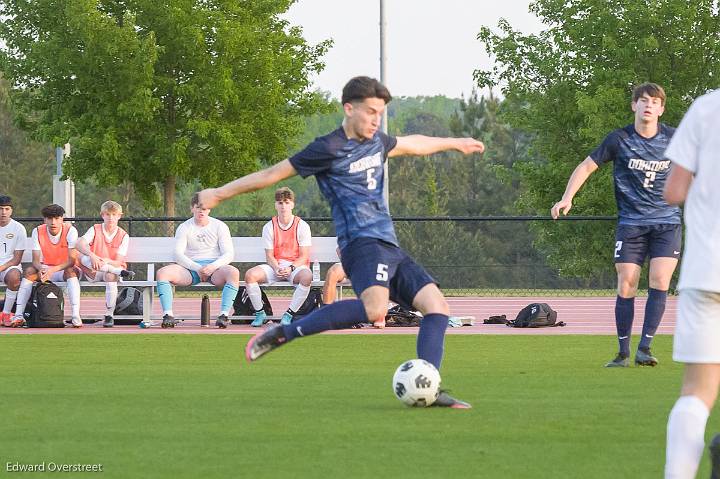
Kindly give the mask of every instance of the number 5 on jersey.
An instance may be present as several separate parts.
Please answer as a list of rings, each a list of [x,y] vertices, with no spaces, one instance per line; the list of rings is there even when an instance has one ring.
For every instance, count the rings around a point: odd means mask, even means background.
[[[387,282],[388,278],[388,265],[384,264],[378,264],[377,266],[377,270],[376,279],[379,281]]]

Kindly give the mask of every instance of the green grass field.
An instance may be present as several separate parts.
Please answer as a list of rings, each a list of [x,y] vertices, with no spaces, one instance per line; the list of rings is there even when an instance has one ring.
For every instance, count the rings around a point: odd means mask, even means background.
[[[658,336],[654,349],[662,364],[654,369],[607,370],[601,367],[614,350],[613,337],[593,336],[448,336],[443,371],[444,385],[475,406],[473,410],[408,409],[393,397],[390,383],[395,366],[414,355],[414,335],[319,336],[295,342],[250,366],[241,359],[247,336],[149,334],[145,335],[66,335],[0,336],[3,365],[0,375],[3,410],[0,414],[0,477],[36,477],[40,474],[6,473],[6,463],[102,464],[104,478],[357,477],[377,478],[434,477],[529,478],[658,478],[663,474],[665,422],[679,389],[682,368],[670,361],[671,337]],[[708,436],[720,426],[716,416],[709,421]],[[90,477],[93,473],[63,473],[62,477]],[[699,477],[708,476],[708,460],[704,458]]]

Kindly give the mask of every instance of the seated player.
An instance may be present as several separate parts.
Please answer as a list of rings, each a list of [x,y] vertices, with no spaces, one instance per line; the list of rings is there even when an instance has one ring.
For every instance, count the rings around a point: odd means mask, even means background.
[[[78,237],[78,233],[75,227],[68,222],[64,222],[65,209],[56,204],[52,204],[41,209],[45,223],[33,229],[32,234],[32,265],[25,269],[18,293],[16,314],[13,322],[22,325],[24,311],[31,294],[33,282],[38,281],[44,282],[49,281],[57,282],[66,281],[71,311],[71,325],[76,328],[83,327],[80,313],[80,286],[79,279],[81,272],[75,263],[77,258],[76,244]]]
[[[78,265],[88,281],[97,282],[106,281],[106,311],[104,317],[103,327],[113,327],[114,323],[113,316],[118,294],[117,278],[132,279],[134,273],[126,269],[125,257],[127,253],[129,244],[129,236],[126,231],[118,226],[118,222],[123,214],[121,205],[113,201],[107,201],[102,204],[101,209],[102,224],[96,224],[89,228],[85,234],[77,240],[76,250],[81,254]]]
[[[13,316],[11,310],[15,303],[22,276],[21,262],[27,240],[27,234],[24,226],[11,218],[13,210],[12,201],[9,196],[1,195],[0,200],[0,283],[6,284],[5,298],[2,313],[0,313],[0,325],[8,327],[23,325],[21,321],[17,324],[13,324]]]
[[[266,254],[267,264],[257,265],[245,273],[246,289],[255,311],[255,320],[250,324],[254,327],[261,327],[267,320],[263,307],[259,283],[267,283],[286,281],[297,285],[288,309],[281,318],[281,324],[286,325],[291,323],[295,313],[305,301],[309,293],[312,280],[312,273],[308,266],[311,241],[311,231],[307,223],[291,213],[294,207],[294,193],[286,186],[275,191],[275,206],[277,213],[263,228],[262,238]]]
[[[172,310],[173,298],[172,285],[185,286],[193,285],[203,281],[208,281],[217,286],[222,286],[221,310],[216,322],[216,327],[226,329],[229,323],[228,315],[238,291],[239,279],[239,271],[229,263],[233,260],[234,250],[229,229],[225,223],[209,216],[211,210],[198,206],[198,196],[196,192],[191,198],[191,211],[194,216],[178,226],[175,236],[175,256],[177,263],[165,266],[157,271],[157,290],[163,310],[162,328],[173,328],[177,323]]]

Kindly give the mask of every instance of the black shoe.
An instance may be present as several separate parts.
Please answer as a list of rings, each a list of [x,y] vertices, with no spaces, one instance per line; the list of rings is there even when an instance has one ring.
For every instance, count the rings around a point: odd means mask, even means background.
[[[605,364],[605,368],[616,368],[621,367],[625,368],[630,366],[629,361],[629,357],[620,353],[618,353],[616,357],[611,361]]]
[[[639,348],[636,353],[635,364],[639,366],[649,366],[653,367],[657,365],[658,361],[652,354],[649,348]]]
[[[229,326],[228,325],[230,322],[227,316],[223,314],[217,318],[216,323],[216,327],[220,328],[221,329],[225,329]]]
[[[260,357],[274,349],[286,343],[287,339],[284,335],[284,328],[278,325],[267,329],[251,338],[247,344],[245,350],[246,361],[251,362],[256,360]]]
[[[127,270],[122,270],[120,273],[121,278],[124,280],[131,280],[134,278],[135,274],[135,272]]]
[[[177,323],[177,320],[172,316],[166,314],[163,317],[161,325],[162,328],[174,328]]]
[[[445,407],[459,409],[469,409],[473,407],[468,403],[454,398],[448,394],[448,391],[441,389],[437,398],[431,405],[431,407]]]
[[[713,438],[710,444],[709,449],[712,467],[710,479],[720,479],[720,434],[716,434]]]
[[[105,317],[104,315],[103,326],[105,328],[110,328],[114,326],[114,320],[113,316],[106,315]]]

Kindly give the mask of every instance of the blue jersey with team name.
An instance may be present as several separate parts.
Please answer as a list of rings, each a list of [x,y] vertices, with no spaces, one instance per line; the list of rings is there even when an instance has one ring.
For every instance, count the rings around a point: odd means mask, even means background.
[[[657,134],[651,138],[646,138],[637,133],[632,124],[621,129],[615,130],[606,137],[600,146],[591,153],[590,158],[599,165],[612,160],[616,203],[617,201],[619,224],[641,226],[663,224],[681,224],[681,213],[679,207],[668,205],[662,194],[669,171],[670,161],[665,158],[664,153],[676,129],[659,123]]]
[[[314,174],[321,191],[330,204],[339,244],[341,250],[355,239],[361,237],[376,238],[398,246],[398,243],[391,218],[383,197],[384,173],[384,164],[388,154],[395,146],[397,142],[395,137],[388,136],[381,132],[376,132],[372,139],[363,141],[348,139],[342,127],[327,135],[317,138],[304,149],[289,159],[295,170],[304,178]]]

